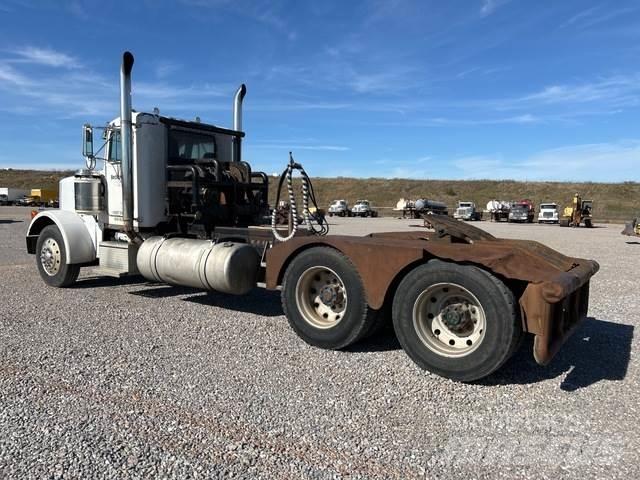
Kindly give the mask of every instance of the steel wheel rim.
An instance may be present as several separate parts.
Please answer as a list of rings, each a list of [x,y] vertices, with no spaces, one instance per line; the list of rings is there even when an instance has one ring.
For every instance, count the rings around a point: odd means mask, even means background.
[[[344,283],[338,274],[330,268],[322,266],[316,266],[308,269],[300,276],[296,284],[295,295],[297,308],[305,321],[315,328],[328,329],[336,326],[343,318],[347,308],[347,294]]]
[[[413,311],[413,324],[418,337],[425,346],[436,354],[447,357],[462,357],[470,354],[480,346],[486,334],[486,315],[477,297],[466,288],[454,283],[438,283],[427,288],[419,295],[414,304]]]
[[[49,237],[43,243],[40,254],[40,261],[44,271],[47,275],[52,276],[57,274],[61,265],[61,259],[60,248],[55,239]]]

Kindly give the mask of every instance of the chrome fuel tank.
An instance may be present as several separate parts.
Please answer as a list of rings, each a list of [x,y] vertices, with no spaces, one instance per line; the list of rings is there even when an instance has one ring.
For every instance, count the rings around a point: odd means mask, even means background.
[[[252,246],[242,243],[228,242],[214,243],[210,241],[176,237],[172,238],[154,236],[144,241],[138,250],[137,265],[140,272],[148,280],[183,286],[187,286],[233,294],[245,294],[256,286],[260,260],[258,252]]]

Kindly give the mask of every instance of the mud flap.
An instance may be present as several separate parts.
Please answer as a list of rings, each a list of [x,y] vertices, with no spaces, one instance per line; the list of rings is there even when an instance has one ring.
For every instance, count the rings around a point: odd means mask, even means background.
[[[526,331],[535,334],[533,353],[534,358],[539,365],[547,365],[559,350],[563,344],[573,333],[587,316],[589,293],[589,282],[587,281],[557,302],[551,303],[545,300],[542,292],[544,284],[530,284],[520,299],[523,315],[524,327]]]

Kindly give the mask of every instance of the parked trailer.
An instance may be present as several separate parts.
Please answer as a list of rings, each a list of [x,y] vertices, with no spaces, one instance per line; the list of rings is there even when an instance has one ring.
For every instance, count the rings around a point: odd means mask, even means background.
[[[25,197],[27,194],[27,190],[16,188],[4,187],[0,187],[0,205],[14,205],[21,197]]]
[[[36,189],[31,189],[30,193],[25,199],[25,204],[29,206],[51,206],[58,202],[58,194],[55,190],[38,188]]]
[[[268,177],[242,160],[242,104],[247,89],[242,84],[234,99],[233,129],[131,111],[131,73],[134,57],[126,51],[121,68],[121,115],[106,126],[106,160],[98,171],[93,151],[93,126],[83,126],[83,148],[88,168],[60,181],[61,209],[41,211],[31,222],[25,242],[46,285],[66,288],[74,283],[82,266],[97,266],[96,274],[117,276],[141,273],[147,280],[244,295],[258,284],[281,291],[284,311],[292,328],[311,346],[340,350],[370,335],[386,322],[391,321],[403,350],[421,367],[457,381],[472,381],[493,373],[516,351],[525,332],[535,335],[533,355],[539,364],[548,364],[563,342],[587,315],[590,277],[598,271],[597,262],[565,256],[537,242],[498,239],[481,230],[443,215],[424,215],[435,231],[391,232],[356,237],[333,235],[309,221],[308,204],[315,203],[312,185],[302,167],[291,160],[278,185],[290,184],[294,170],[301,170],[304,194],[301,209],[307,228],[292,223],[286,231],[264,221],[268,213]],[[292,192],[289,199],[293,211],[298,207]]]

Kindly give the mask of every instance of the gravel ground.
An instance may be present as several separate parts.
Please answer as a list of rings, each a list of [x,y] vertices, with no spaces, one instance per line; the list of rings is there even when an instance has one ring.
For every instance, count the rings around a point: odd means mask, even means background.
[[[638,336],[633,334],[640,322],[640,244],[619,235],[620,225],[585,230],[535,225],[479,224],[498,236],[539,240],[565,253],[596,259],[602,268],[592,281],[590,317],[546,369],[533,362],[529,344],[495,375],[476,385],[458,384],[421,371],[404,354],[391,334],[379,336],[342,353],[309,348],[289,329],[276,293],[258,290],[242,298],[146,283],[141,279],[118,280],[97,278],[84,268],[76,288],[62,290],[45,287],[23,245],[29,209],[0,207],[2,298],[0,310],[0,478],[138,478],[142,477],[359,478],[467,477],[472,478],[637,478],[640,474],[639,389]],[[416,221],[393,219],[332,219],[334,234],[410,229]]]

